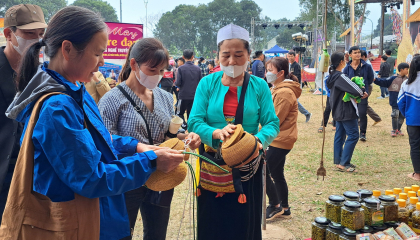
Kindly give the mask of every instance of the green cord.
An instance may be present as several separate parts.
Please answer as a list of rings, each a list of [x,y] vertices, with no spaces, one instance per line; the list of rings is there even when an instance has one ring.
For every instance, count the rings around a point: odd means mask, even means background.
[[[213,165],[220,169],[226,173],[229,173],[229,171],[221,167],[217,164],[211,160],[201,155],[195,153],[189,152],[184,152],[186,151],[182,152],[182,154],[188,154],[193,155],[200,158]]]
[[[188,165],[193,181],[193,196],[194,194],[194,189],[196,189],[197,188],[197,184],[196,180],[195,173],[191,164],[187,161],[184,162]],[[196,239],[196,234],[195,219],[195,215],[194,211],[195,207],[195,200],[196,200],[194,197],[193,202],[193,226],[194,236],[194,240]]]

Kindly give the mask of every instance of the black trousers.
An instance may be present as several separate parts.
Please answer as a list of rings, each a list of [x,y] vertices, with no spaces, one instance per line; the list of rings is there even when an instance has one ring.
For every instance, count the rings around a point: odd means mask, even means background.
[[[172,86],[161,86],[161,90],[162,89],[172,94]]]
[[[358,104],[358,108],[360,123],[360,133],[366,133],[367,127],[367,120],[368,122],[367,116],[367,112],[368,102],[367,97],[366,99],[362,99],[360,103]]]
[[[193,104],[194,99],[190,100],[181,99],[180,104],[181,104],[179,109],[180,109],[177,115],[185,121],[183,122],[187,122],[184,118],[184,114],[186,110],[187,113],[187,120],[189,117],[189,115],[191,111]]]
[[[330,100],[329,96],[328,98],[327,96],[326,107],[324,111],[324,117],[323,126],[326,127],[328,123],[329,117],[332,110],[331,107],[329,99]],[[333,118],[333,125],[335,128],[335,121]],[[321,124],[322,126],[322,123]]]
[[[125,199],[131,230],[134,230],[139,210],[140,209],[143,225],[143,240],[165,240],[170,213],[170,205],[173,197],[174,189],[162,192],[155,192],[143,186],[139,188],[125,193]],[[121,240],[132,240],[131,235]]]
[[[270,205],[274,205],[281,204],[282,207],[287,208],[289,207],[288,200],[288,186],[286,180],[284,176],[284,167],[286,159],[286,155],[291,151],[289,150],[283,149],[270,146],[267,151],[266,155],[267,161],[267,169],[266,180],[267,188],[266,190]]]
[[[420,173],[420,126],[407,126],[407,131],[409,136],[410,152],[412,162],[415,174],[416,173]]]

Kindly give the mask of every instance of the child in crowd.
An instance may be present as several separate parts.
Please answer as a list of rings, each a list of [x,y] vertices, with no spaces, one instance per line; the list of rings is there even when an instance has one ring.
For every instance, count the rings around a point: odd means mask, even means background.
[[[402,136],[401,127],[403,123],[405,118],[399,110],[397,102],[398,98],[398,94],[399,94],[402,83],[408,78],[409,66],[407,63],[400,63],[398,66],[398,70],[399,74],[397,76],[393,76],[389,78],[378,78],[374,80],[375,84],[388,89],[389,91],[389,103],[392,108],[392,115],[391,113],[392,121],[392,126],[393,130],[391,132],[391,137],[396,137],[397,135]]]
[[[391,67],[387,62],[388,57],[384,55],[381,58],[381,62],[380,69],[378,73],[378,77],[384,79],[389,77]],[[381,87],[381,96],[377,98],[379,99],[383,99],[389,96],[389,93],[387,88],[385,87]]]
[[[410,152],[412,162],[414,170],[414,173],[411,173],[407,176],[418,181],[420,180],[420,110],[420,82],[418,73],[420,70],[420,57],[418,56],[412,60],[410,67],[409,76],[408,80],[403,82],[398,96],[398,105],[399,109],[406,119],[407,128],[408,136],[409,136]]]

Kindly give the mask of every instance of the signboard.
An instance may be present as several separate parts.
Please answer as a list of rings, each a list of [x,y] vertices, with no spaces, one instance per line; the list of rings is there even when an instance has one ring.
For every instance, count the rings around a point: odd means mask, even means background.
[[[108,41],[107,50],[103,53],[104,59],[117,59],[124,60],[126,57],[130,46],[143,37],[143,24],[135,24],[119,23],[107,22],[108,28]]]
[[[0,46],[5,46],[6,44],[6,38],[5,38],[3,30],[4,30],[4,18],[0,18]]]
[[[118,80],[119,75],[122,69],[122,67],[123,66],[106,62],[105,62],[104,66],[99,67],[99,71],[103,74],[104,78],[107,79]]]

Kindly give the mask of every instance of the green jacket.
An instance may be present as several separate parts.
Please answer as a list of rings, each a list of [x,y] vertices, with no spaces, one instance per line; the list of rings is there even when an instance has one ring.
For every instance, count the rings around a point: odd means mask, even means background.
[[[223,85],[221,79],[224,72],[220,71],[209,75],[203,78],[198,85],[195,95],[193,107],[188,120],[188,131],[197,133],[200,136],[203,143],[214,148],[218,147],[220,140],[212,138],[212,133],[217,129],[223,129],[227,124],[223,113],[224,97],[230,87]],[[245,97],[243,124],[244,130],[254,135],[259,138],[265,149],[272,142],[279,133],[279,120],[276,115],[270,91],[266,82],[260,78],[251,75],[250,81],[248,87]],[[238,103],[242,87],[238,87]],[[259,132],[260,123],[262,127]]]

